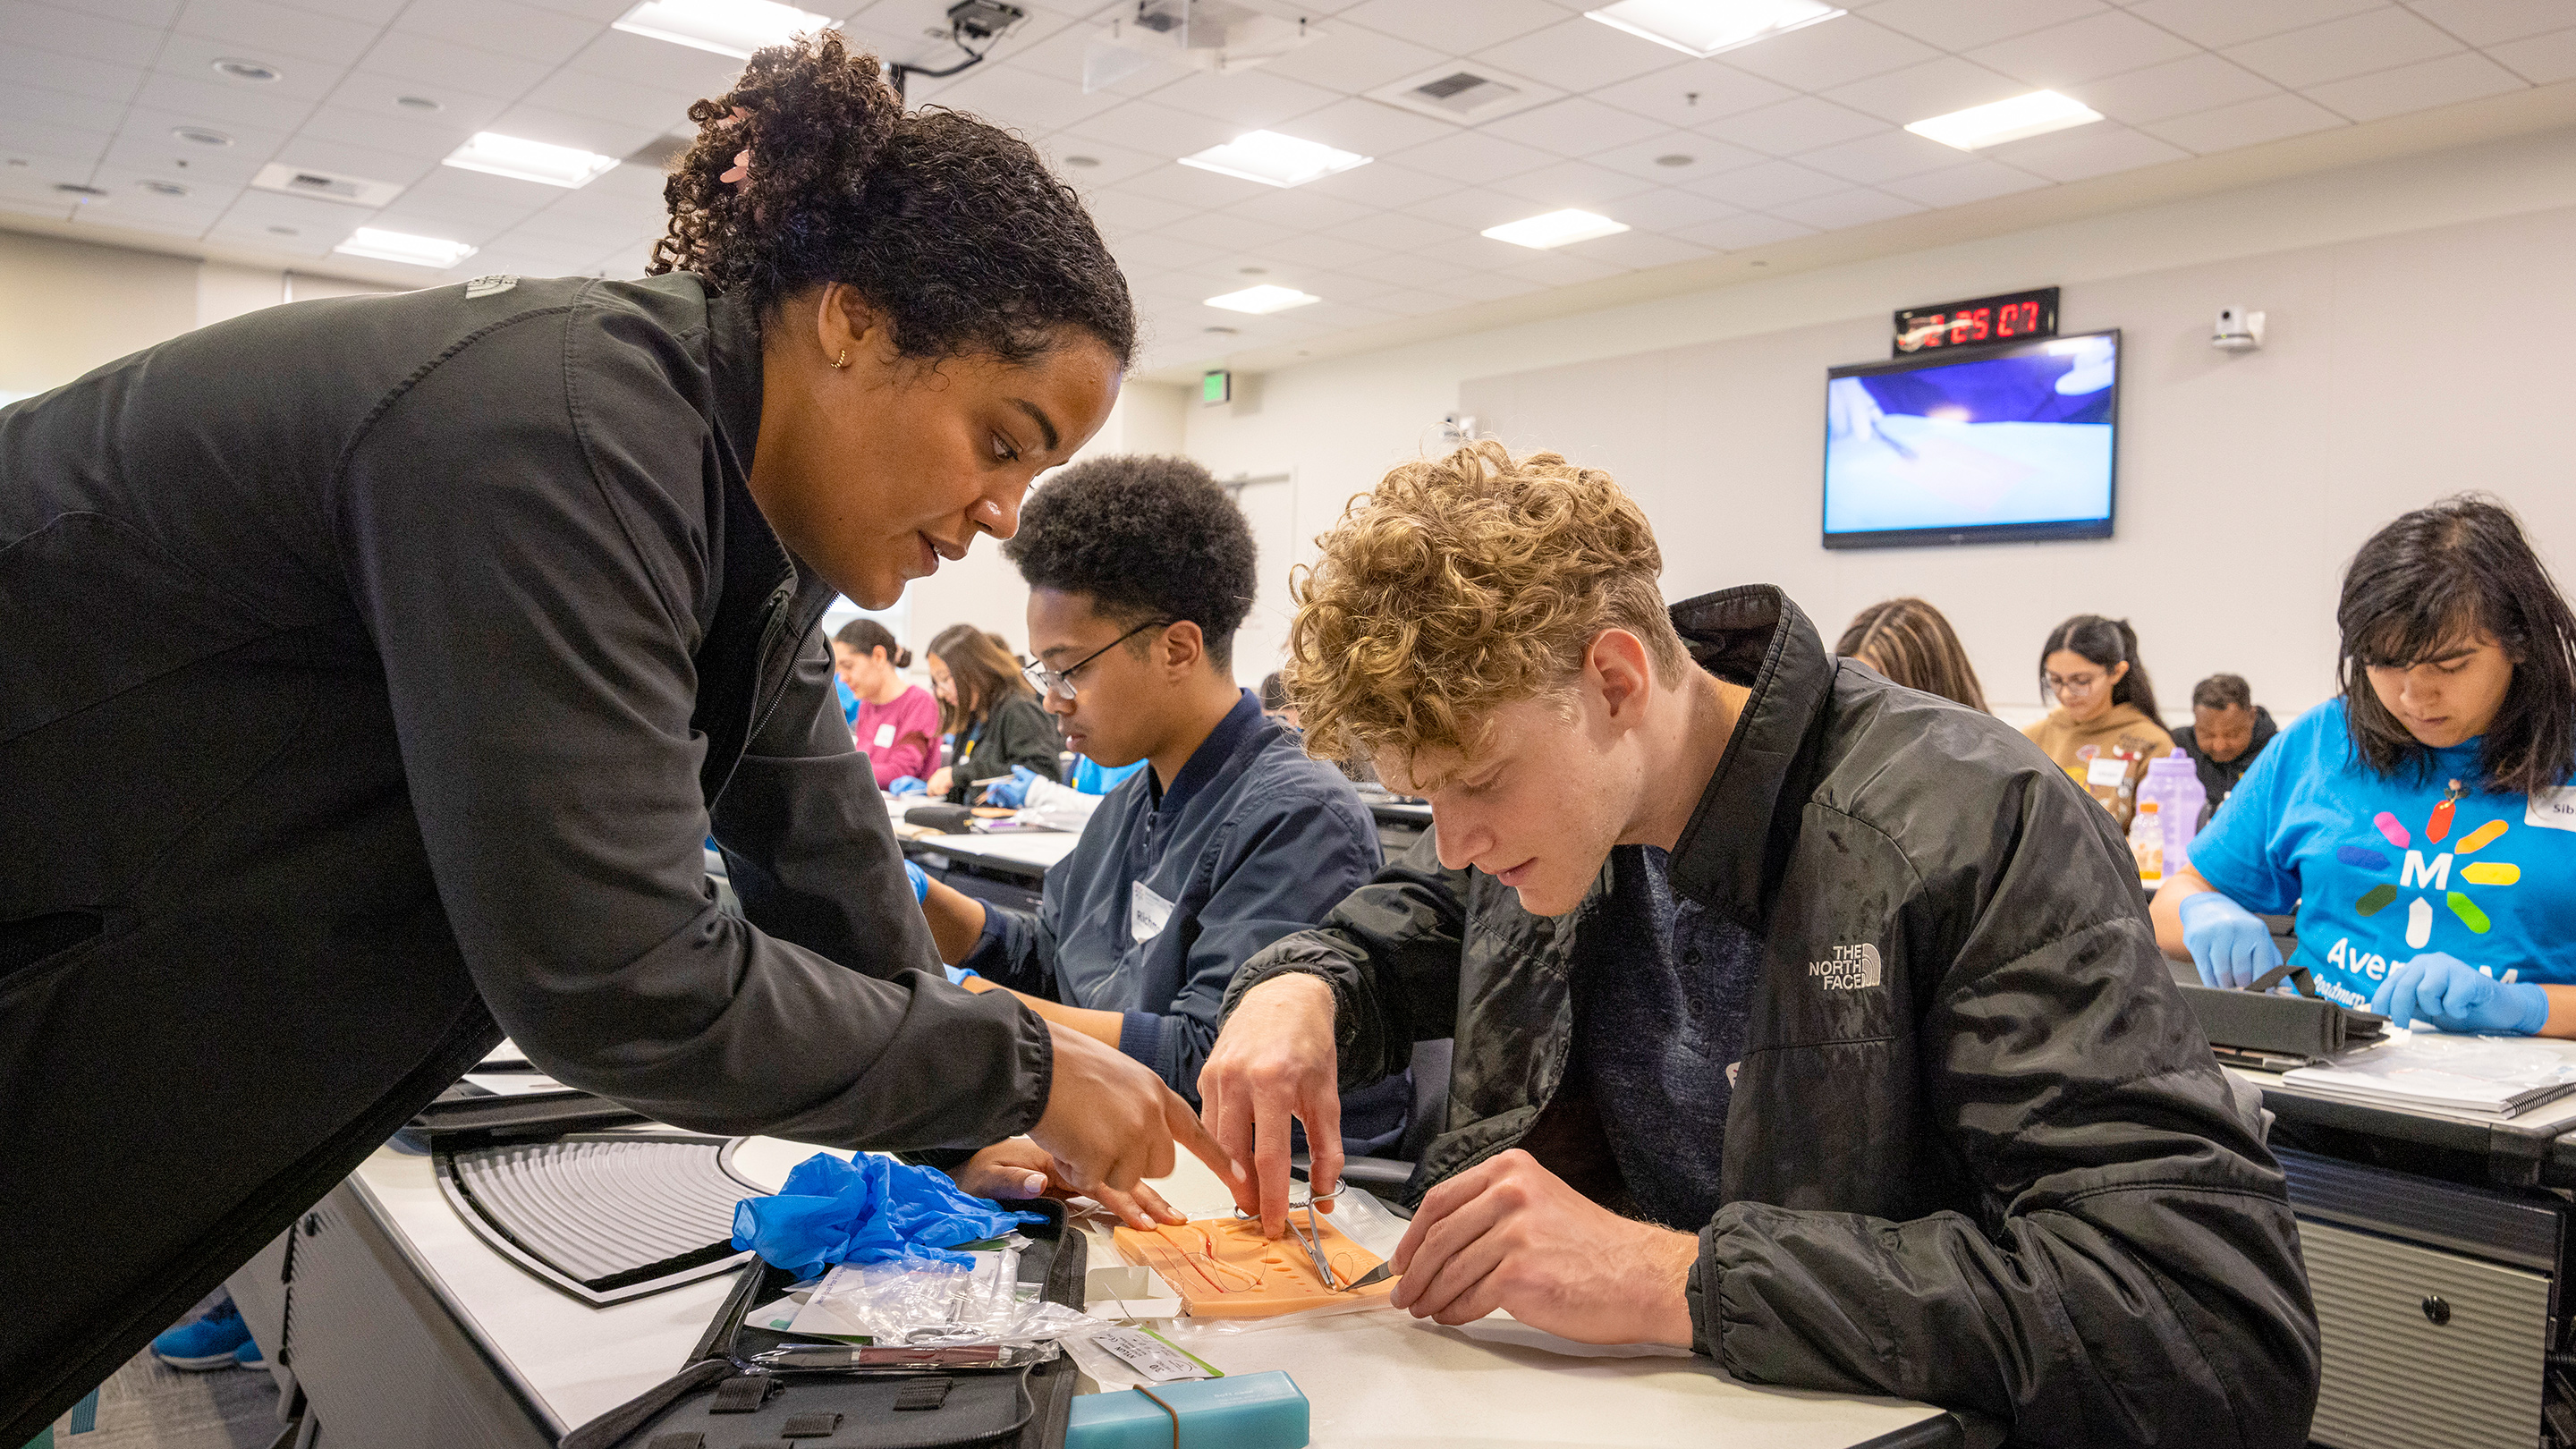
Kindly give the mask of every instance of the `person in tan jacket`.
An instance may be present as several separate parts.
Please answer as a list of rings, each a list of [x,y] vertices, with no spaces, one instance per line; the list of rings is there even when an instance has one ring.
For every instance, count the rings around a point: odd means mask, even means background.
[[[2130,787],[2144,771],[2144,760],[2169,754],[2175,744],[2159,719],[2150,678],[2137,656],[2136,634],[2129,622],[2088,614],[2071,617],[2050,632],[2040,660],[2043,689],[2060,705],[2047,718],[2024,728],[2024,734],[2063,768],[2090,787],[2092,761],[2125,753],[2137,761],[2128,771]],[[2107,780],[2098,783],[2117,790],[2116,803],[2105,800],[2126,827],[2130,792]]]

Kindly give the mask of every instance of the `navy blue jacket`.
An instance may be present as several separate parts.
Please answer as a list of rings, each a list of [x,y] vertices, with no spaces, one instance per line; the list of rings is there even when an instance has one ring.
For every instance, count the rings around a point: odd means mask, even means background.
[[[1343,898],[1375,876],[1383,860],[1372,817],[1334,766],[1305,756],[1299,735],[1261,713],[1256,696],[1246,690],[1164,792],[1154,770],[1141,770],[1111,791],[1092,815],[1074,852],[1046,872],[1040,909],[1034,914],[988,905],[984,937],[960,964],[1014,990],[1080,1007],[1125,1013],[1121,1045],[1196,1105],[1195,1080],[1218,1031],[1221,1003],[1237,966],[1273,941],[1321,922]],[[1171,907],[1159,930],[1137,931],[1138,886]]]

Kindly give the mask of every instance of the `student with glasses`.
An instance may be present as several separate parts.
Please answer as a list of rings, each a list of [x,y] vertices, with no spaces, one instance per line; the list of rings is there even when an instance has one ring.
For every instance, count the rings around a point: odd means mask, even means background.
[[[2081,753],[2089,745],[2098,755],[2121,751],[2146,759],[2168,755],[2175,743],[2160,721],[2152,685],[2138,654],[2137,634],[2127,621],[2088,614],[2070,617],[2049,634],[2039,663],[2043,691],[2059,705],[2047,718],[2024,728],[2024,733],[2059,765],[2082,779],[2089,757]]]
[[[1030,584],[1028,677],[1070,747],[1105,765],[1151,764],[1110,792],[1093,813],[1074,852],[1048,871],[1035,913],[992,906],[925,878],[916,883],[942,960],[965,970],[969,990],[1015,992],[1041,1017],[1121,1049],[1191,1098],[1236,967],[1275,940],[1312,926],[1381,867],[1373,818],[1335,767],[1306,756],[1301,734],[1262,713],[1257,695],[1239,687],[1231,669],[1232,640],[1256,593],[1256,548],[1238,505],[1198,464],[1168,457],[1108,457],[1072,466],[1031,499],[1005,552]],[[955,1171],[969,1192],[1022,1197],[1045,1186],[1049,1156],[1023,1138],[989,1148]],[[1341,1143],[1353,1153],[1379,1152],[1400,1134],[1410,1086],[1401,1073],[1345,1100]],[[1160,1202],[1142,1190],[1101,1198],[1142,1226]]]

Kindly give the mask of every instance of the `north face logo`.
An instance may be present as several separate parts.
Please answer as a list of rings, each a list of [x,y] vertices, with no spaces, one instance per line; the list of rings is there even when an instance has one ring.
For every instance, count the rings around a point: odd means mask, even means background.
[[[1855,990],[1880,986],[1882,977],[1881,959],[1875,945],[1865,944],[1834,947],[1832,959],[1810,963],[1809,975],[1826,990]]]

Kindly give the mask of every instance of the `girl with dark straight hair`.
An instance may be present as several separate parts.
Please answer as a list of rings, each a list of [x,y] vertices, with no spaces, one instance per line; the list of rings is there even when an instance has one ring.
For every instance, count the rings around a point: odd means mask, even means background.
[[[2048,634],[2039,661],[2042,692],[2057,701],[2058,709],[2023,730],[2052,760],[2080,779],[2087,777],[2092,759],[2125,754],[2136,760],[2170,754],[2174,742],[2161,721],[2151,682],[2139,655],[2137,636],[2129,622],[2086,613],[2065,620]],[[2125,808],[2114,807],[2124,829],[2128,823]]]
[[[2356,1006],[2453,1031],[2576,1036],[2576,971],[2561,923],[2576,916],[2576,663],[2576,618],[2509,510],[2488,497],[2464,494],[2399,518],[2364,543],[2346,571],[2338,610],[2343,694],[2298,720],[2266,750],[2191,849],[2191,869],[2170,878],[2153,906],[2161,942],[2171,954],[2188,953],[2213,985],[2251,985],[2282,960],[2257,913],[2298,912],[2296,965],[2314,971],[2320,991]]]

